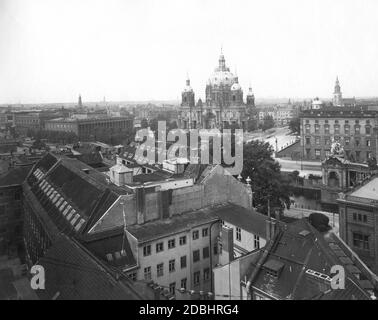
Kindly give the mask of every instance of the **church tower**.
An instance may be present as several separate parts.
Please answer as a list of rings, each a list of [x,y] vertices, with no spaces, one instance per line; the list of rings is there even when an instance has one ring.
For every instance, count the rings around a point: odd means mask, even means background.
[[[78,102],[78,107],[81,108],[82,106],[82,100],[81,95],[79,95]]]
[[[342,94],[340,84],[337,76],[336,80],[333,97],[333,105],[339,107],[343,106]]]
[[[254,108],[255,106],[255,97],[254,95],[251,87],[249,87],[249,89],[246,99],[247,106],[250,108]]]
[[[193,90],[191,86],[190,85],[190,80],[188,77],[186,81],[186,86],[185,86],[183,91],[182,92],[182,101],[181,106],[184,107],[194,107],[195,105],[195,95]]]

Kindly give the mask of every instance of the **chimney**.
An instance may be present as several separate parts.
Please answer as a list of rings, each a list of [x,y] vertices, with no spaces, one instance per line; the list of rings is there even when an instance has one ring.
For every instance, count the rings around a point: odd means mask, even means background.
[[[145,221],[145,191],[144,187],[140,187],[142,188],[136,188],[135,191],[136,205],[137,219],[137,223],[139,224],[143,224]]]
[[[267,220],[266,221],[266,240],[268,241],[272,239],[274,237],[276,229],[276,221],[272,220],[273,219],[269,216]]]
[[[233,228],[222,226],[222,233],[221,237],[222,245],[222,255],[224,254],[226,260],[221,262],[224,263],[228,263],[235,259],[233,254],[234,252],[233,232]]]
[[[122,164],[117,164],[110,168],[110,181],[118,186],[123,186],[127,184],[131,184],[133,181],[133,170]]]

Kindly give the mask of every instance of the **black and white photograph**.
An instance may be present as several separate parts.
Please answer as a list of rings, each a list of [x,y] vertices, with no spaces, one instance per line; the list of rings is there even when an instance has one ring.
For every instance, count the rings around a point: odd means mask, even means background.
[[[0,300],[134,300],[128,305],[129,319],[179,318],[214,315],[220,317],[248,315],[250,308],[262,303],[247,300],[377,300],[378,287],[378,0],[0,0]]]

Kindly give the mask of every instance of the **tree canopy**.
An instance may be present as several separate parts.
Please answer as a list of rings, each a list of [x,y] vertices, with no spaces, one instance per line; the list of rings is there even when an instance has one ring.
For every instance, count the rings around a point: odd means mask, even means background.
[[[268,214],[268,201],[269,199],[272,216],[275,209],[278,209],[282,213],[285,207],[290,208],[289,188],[287,186],[287,182],[280,173],[280,164],[272,158],[273,150],[271,146],[267,143],[256,140],[252,140],[252,141],[244,145],[243,154],[243,168],[242,177],[251,177],[251,183],[253,194],[253,199],[254,205],[260,213]]]
[[[290,128],[291,133],[299,135],[300,133],[300,118],[298,117],[296,118],[294,118],[290,120],[289,125],[289,130]]]

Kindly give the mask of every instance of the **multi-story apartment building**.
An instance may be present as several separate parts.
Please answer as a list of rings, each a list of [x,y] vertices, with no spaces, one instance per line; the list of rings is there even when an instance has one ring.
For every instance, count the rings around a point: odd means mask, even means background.
[[[87,118],[83,119],[71,118],[59,118],[46,121],[45,126],[45,130],[53,131],[68,132],[72,132],[76,134],[81,140],[91,139],[95,139],[96,135],[100,134],[105,131],[111,133],[118,134],[123,132],[128,133],[132,131],[133,125],[133,119],[128,117],[102,117],[98,118]]]
[[[373,272],[378,273],[378,177],[374,177],[360,185],[350,192],[341,195],[337,201],[339,205],[340,223],[340,236],[358,255]]]
[[[23,186],[23,206],[25,214],[24,235],[28,263],[33,264],[44,259],[47,254],[61,245],[61,233],[72,240],[74,246],[81,246],[115,272],[135,280],[137,284],[144,283],[163,288],[166,296],[172,298],[181,298],[176,289],[186,288],[188,290],[212,292],[213,283],[212,268],[217,262],[220,218],[216,215],[221,207],[228,206],[226,211],[230,214],[240,207],[252,210],[252,194],[251,187],[226,174],[222,166],[207,166],[184,164],[180,162],[171,162],[168,167],[162,168],[150,166],[148,171],[136,170],[130,163],[126,165],[119,161],[105,174],[77,160],[62,156],[48,154],[33,167]],[[231,207],[228,202],[234,203]]]
[[[362,111],[355,108],[349,108],[331,107],[314,110],[305,110],[300,114],[301,126],[301,150],[303,159],[310,160],[323,160],[330,154],[331,148],[331,144],[333,139],[340,142],[345,151],[345,155],[347,159],[353,162],[366,162],[369,158],[373,157],[377,158],[378,154],[377,142],[378,136],[378,113],[375,111]]]
[[[275,106],[259,107],[258,110],[258,115],[259,121],[263,121],[267,116],[273,117],[272,118],[277,126],[283,126],[288,125],[291,119],[295,118],[298,114],[298,108],[297,106],[290,103],[286,104],[288,105],[279,105]]]

